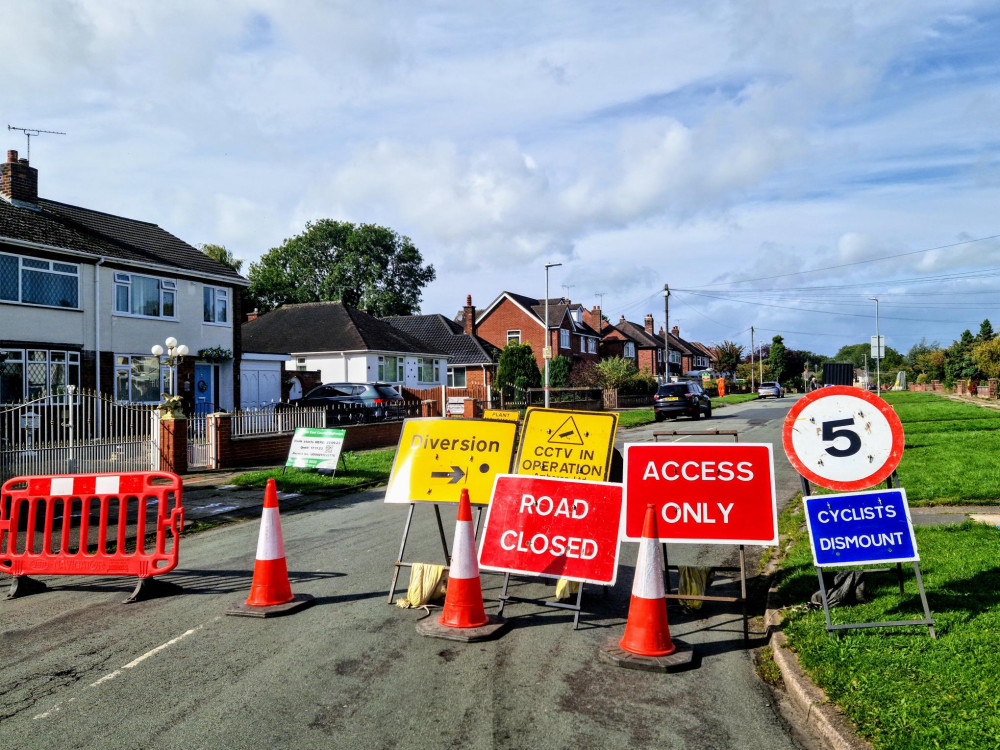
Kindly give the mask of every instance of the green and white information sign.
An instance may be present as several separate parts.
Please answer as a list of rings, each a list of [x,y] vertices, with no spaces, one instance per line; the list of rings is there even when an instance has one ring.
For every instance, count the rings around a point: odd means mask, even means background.
[[[292,440],[285,466],[289,467],[311,469],[336,470],[346,433],[345,429],[331,428],[297,428]]]

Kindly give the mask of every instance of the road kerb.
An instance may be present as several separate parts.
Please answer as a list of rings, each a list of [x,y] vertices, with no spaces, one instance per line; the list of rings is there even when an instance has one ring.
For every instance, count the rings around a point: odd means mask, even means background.
[[[787,640],[780,628],[784,617],[777,605],[777,589],[773,587],[768,591],[765,626],[771,635],[769,640],[773,658],[780,670],[783,683],[789,697],[819,736],[823,737],[834,750],[873,750],[873,746],[857,734],[854,726],[830,700],[823,690],[815,685],[799,663],[797,656],[787,645]]]

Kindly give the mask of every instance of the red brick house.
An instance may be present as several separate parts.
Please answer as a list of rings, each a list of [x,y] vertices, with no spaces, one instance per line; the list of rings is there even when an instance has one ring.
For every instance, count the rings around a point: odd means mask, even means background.
[[[549,328],[546,336],[545,323],[545,300],[504,291],[485,308],[478,313],[468,297],[459,319],[466,333],[479,337],[501,349],[510,341],[530,344],[540,369],[544,367],[543,349],[547,342],[552,348],[552,357],[563,356],[570,358],[574,365],[583,362],[597,362],[599,358],[599,335],[584,319],[584,307],[565,298],[548,299]]]

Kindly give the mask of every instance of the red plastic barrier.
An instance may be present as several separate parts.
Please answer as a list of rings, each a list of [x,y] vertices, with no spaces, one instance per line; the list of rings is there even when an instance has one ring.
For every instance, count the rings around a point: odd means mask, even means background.
[[[82,575],[135,575],[141,580],[132,597],[138,598],[146,578],[172,571],[178,563],[179,533],[183,526],[182,483],[181,478],[169,472],[132,472],[117,474],[85,474],[62,476],[25,476],[12,478],[0,487],[0,570],[16,577],[11,596],[15,596],[18,579],[33,574]],[[149,542],[146,536],[155,532],[155,541]]]

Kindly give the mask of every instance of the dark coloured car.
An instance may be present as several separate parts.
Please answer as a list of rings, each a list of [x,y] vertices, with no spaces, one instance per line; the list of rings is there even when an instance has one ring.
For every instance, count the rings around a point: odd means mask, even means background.
[[[405,402],[393,386],[386,383],[326,383],[312,389],[294,403],[301,406],[326,406],[328,411],[328,423],[368,422],[401,419],[405,418]]]
[[[697,420],[702,416],[711,417],[712,409],[711,400],[699,384],[692,382],[675,382],[660,385],[654,397],[654,417],[657,422],[662,421],[668,417],[675,417],[685,415]]]

